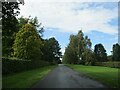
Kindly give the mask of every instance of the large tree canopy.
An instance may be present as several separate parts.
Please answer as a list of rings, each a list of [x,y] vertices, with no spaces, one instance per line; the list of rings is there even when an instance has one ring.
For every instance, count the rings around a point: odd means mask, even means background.
[[[41,56],[42,58],[42,53],[43,53],[41,49],[43,48],[43,43],[40,39],[38,34],[37,34],[36,30],[33,25],[29,24],[25,24],[18,33],[17,32],[16,38],[14,42],[13,48],[14,50],[14,56],[18,58],[29,59],[34,59],[34,60],[39,58]]]
[[[82,60],[83,58],[82,57],[83,55],[82,54],[88,50],[92,51],[91,50],[91,46],[92,46],[91,40],[87,37],[89,36],[85,36],[84,38],[84,35],[82,31],[83,30],[80,30],[77,35],[70,35],[70,42],[66,48],[65,51],[63,58],[63,62],[68,63],[75,63],[73,64],[78,63],[82,63],[80,62],[84,60]]]

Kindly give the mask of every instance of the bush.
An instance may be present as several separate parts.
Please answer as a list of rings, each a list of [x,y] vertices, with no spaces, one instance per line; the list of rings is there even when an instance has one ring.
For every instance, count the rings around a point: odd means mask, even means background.
[[[3,75],[13,73],[19,72],[23,71],[37,68],[42,67],[48,65],[49,65],[49,63],[45,61],[41,61],[33,62],[29,60],[14,59],[7,58],[2,58],[2,73]]]
[[[95,65],[98,66],[102,66],[115,68],[120,68],[120,62],[115,62],[109,61],[111,62],[96,62]]]

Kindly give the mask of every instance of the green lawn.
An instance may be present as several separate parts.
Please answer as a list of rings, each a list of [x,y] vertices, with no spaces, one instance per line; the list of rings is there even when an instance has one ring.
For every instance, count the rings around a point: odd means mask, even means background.
[[[70,67],[71,68],[84,74],[84,75],[96,80],[97,80],[106,85],[109,87],[118,87],[118,68],[111,68],[107,67],[93,66],[89,66],[77,65],[73,65],[67,64],[66,66]]]
[[[3,77],[2,80],[3,78],[3,82],[2,85],[3,83],[3,88],[28,88],[32,86],[34,84],[38,82],[36,81],[39,81],[41,79],[47,74],[54,68],[57,66],[47,66],[37,69],[26,71],[25,72],[17,73],[13,75],[8,75]]]

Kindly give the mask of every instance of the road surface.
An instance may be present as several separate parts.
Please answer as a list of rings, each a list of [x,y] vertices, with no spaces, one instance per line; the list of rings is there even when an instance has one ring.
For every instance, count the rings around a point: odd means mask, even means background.
[[[63,65],[64,64],[59,64],[58,67],[57,67],[46,76],[40,81],[35,85],[31,88],[104,88],[105,86],[100,83],[96,81],[86,77],[79,73],[73,70],[68,67]]]

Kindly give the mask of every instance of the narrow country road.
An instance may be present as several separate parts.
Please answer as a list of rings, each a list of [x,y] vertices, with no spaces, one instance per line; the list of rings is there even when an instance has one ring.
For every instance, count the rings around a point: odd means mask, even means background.
[[[105,86],[100,83],[96,81],[83,76],[79,73],[71,69],[66,66],[62,65],[64,64],[59,64],[58,67],[57,67],[46,76],[44,77],[46,78],[44,78],[31,88],[104,88]]]

